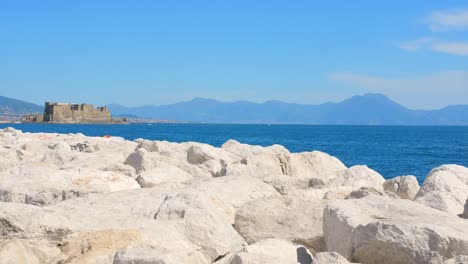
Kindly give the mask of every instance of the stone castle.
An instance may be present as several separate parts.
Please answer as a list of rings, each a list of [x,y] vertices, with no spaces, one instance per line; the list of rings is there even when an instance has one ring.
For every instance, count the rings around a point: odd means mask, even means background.
[[[45,102],[44,114],[26,116],[23,120],[23,122],[53,123],[74,124],[103,124],[114,123],[110,112],[107,107],[99,107],[95,108],[92,104],[81,104],[59,103]]]

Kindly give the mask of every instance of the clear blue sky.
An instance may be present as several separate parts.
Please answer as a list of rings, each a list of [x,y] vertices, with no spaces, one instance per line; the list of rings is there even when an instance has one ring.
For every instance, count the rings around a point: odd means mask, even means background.
[[[198,97],[206,97],[226,101],[247,100],[260,102],[271,99],[302,103],[320,103],[326,101],[339,101],[353,95],[371,92],[383,93],[411,108],[433,109],[450,104],[468,104],[468,1],[455,0],[433,1],[426,0],[364,1],[266,1],[239,0],[185,1],[94,1],[0,0],[0,95],[16,98],[41,104],[45,101],[88,102],[98,104],[118,103],[130,106],[149,104],[166,104]]]

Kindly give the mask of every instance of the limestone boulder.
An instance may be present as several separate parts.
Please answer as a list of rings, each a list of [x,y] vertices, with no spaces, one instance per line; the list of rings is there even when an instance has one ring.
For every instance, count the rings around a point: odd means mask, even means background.
[[[218,264],[257,264],[270,263],[293,264],[312,264],[312,255],[304,247],[295,245],[287,241],[275,239],[266,239],[245,247],[241,250],[235,253],[229,254],[215,263]]]
[[[320,175],[311,178],[309,183],[309,187],[314,189],[329,188],[345,186],[350,186],[354,191],[362,187],[371,187],[378,190],[383,190],[383,184],[385,180],[380,174],[366,166],[358,165],[350,168],[335,172],[336,173],[325,175]]]
[[[70,232],[68,226],[69,221],[66,217],[48,210],[44,210],[40,207],[27,204],[17,203],[0,203],[0,233],[2,238],[15,237],[24,237],[47,236],[51,234],[63,235]]]
[[[180,145],[179,147],[174,147],[174,155],[170,155],[167,151],[162,154],[161,152],[150,152],[143,148],[138,149],[133,152],[129,155],[125,161],[125,164],[129,165],[135,169],[137,175],[141,175],[144,171],[160,170],[159,167],[162,167],[162,169],[169,166],[176,167],[182,170],[187,174],[195,178],[208,178],[213,176],[207,169],[203,169],[196,166],[187,162],[185,156],[182,158],[177,156],[181,155]],[[171,145],[176,145],[175,143],[171,143]]]
[[[141,172],[136,179],[136,180],[142,188],[149,188],[160,185],[165,184],[169,184],[176,183],[174,184],[184,183],[193,179],[193,177],[186,172],[179,168],[171,164],[165,162],[150,170]]]
[[[225,218],[204,195],[191,190],[179,192],[167,189],[148,188],[143,189],[100,194],[94,194],[73,200],[69,200],[39,209],[48,211],[54,214],[64,216],[67,221],[66,226],[69,231],[66,236],[54,236],[61,238],[54,244],[62,244],[67,246],[61,248],[60,259],[74,259],[69,263],[113,263],[125,263],[132,260],[152,260],[155,255],[159,255],[162,263],[211,263],[216,257],[241,248],[245,243]],[[144,256],[137,257],[135,252],[145,252]]]
[[[464,209],[464,213],[462,215],[463,218],[468,219],[468,197],[465,203]]]
[[[133,172],[123,164],[125,157],[135,147],[135,143],[118,138],[102,138],[84,137],[80,135],[68,134],[39,133],[35,134],[29,133],[9,133],[6,140],[4,135],[1,140],[3,144],[8,143],[0,151],[2,163],[0,167],[0,200],[6,202],[18,202],[44,206],[75,197],[80,197],[92,193],[103,193],[121,190],[139,188],[137,182],[131,177]]]
[[[349,260],[364,263],[378,263],[382,264],[389,263],[438,263],[451,258],[468,253],[468,221],[405,199],[395,199],[379,196],[371,195],[361,199],[341,200],[332,201],[324,210],[324,236],[327,251],[335,251]]]
[[[249,243],[254,243],[265,239],[274,238],[287,240],[304,245],[313,251],[320,251],[323,247],[323,212],[326,202],[321,200],[306,199],[295,196],[278,196],[274,197],[267,197],[255,200],[248,203],[241,207],[237,212],[234,227],[243,238]]]
[[[175,196],[177,192],[170,189],[148,188],[134,190],[129,190],[104,194],[91,194],[85,197],[68,200],[45,207],[44,209],[59,215],[65,216],[68,220],[68,226],[70,230],[77,231],[115,229],[127,229],[146,228],[153,225],[155,220],[155,216],[165,202]]]
[[[398,199],[401,198],[394,193],[392,192],[387,192],[379,190],[369,187],[361,187],[360,189],[352,191],[350,194],[345,197],[345,199],[360,199],[364,197],[366,197],[370,195],[374,195],[381,196],[390,197]]]
[[[426,178],[421,188],[416,197],[415,201],[430,207],[443,211],[448,212],[453,215],[458,215],[463,213],[465,201],[468,196],[468,168],[456,165],[443,165],[443,166],[433,169]]]
[[[23,239],[13,238],[15,239],[9,239],[4,241],[0,241],[0,264],[7,264],[24,263],[31,264],[54,263],[57,259],[57,257],[60,253],[60,249],[52,246],[45,240],[33,242]]]
[[[468,263],[468,255],[461,255],[463,256],[458,256],[454,258],[449,259],[443,262],[443,264],[463,264]]]
[[[159,146],[158,141],[154,141],[142,139],[141,138],[134,141],[138,144],[136,150],[140,149],[144,149],[149,152],[159,152]]]
[[[290,171],[289,175],[296,176],[314,178],[318,178],[321,176],[333,174],[340,171],[347,169],[345,165],[338,159],[323,152],[317,151],[308,152],[298,153],[291,154],[288,169]]]
[[[155,217],[157,222],[168,222],[173,225],[178,226],[181,231],[190,242],[198,246],[200,251],[208,259],[212,261],[228,253],[239,249],[246,244],[244,240],[234,229],[223,214],[216,208],[214,202],[204,194],[194,190],[187,189],[178,193],[175,197],[166,201],[160,208]]]
[[[314,255],[314,257],[313,264],[349,264],[350,262],[345,258],[336,252],[321,252]]]
[[[262,198],[267,197],[279,196],[279,193],[271,186],[253,177],[247,176],[227,176],[221,177],[212,178],[195,182],[189,188],[207,196],[212,205],[222,213],[230,224],[234,224],[237,210],[245,204],[251,201]]]
[[[275,152],[271,149],[266,148],[259,146],[244,144],[238,142],[238,141],[230,139],[220,147],[224,150],[232,154],[242,158],[245,159],[251,156],[264,153],[269,154],[275,154]]]
[[[211,263],[201,254],[197,252],[187,252],[181,251],[180,247],[165,250],[155,249],[126,249],[122,251],[116,253],[113,260],[112,264],[124,264],[147,263],[170,264],[202,264]]]
[[[420,188],[417,178],[414,176],[400,176],[392,179],[386,180],[383,185],[385,191],[392,192],[396,194],[403,199],[405,199],[414,200]]]

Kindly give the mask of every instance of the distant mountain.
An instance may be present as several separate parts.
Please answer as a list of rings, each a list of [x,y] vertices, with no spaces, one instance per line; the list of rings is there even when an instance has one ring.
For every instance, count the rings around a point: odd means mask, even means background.
[[[273,100],[262,103],[255,103],[246,101],[228,102],[222,102],[210,99],[196,98],[189,101],[160,106],[152,105],[131,108],[116,104],[112,104],[108,106],[114,116],[134,118],[143,118],[161,120],[170,120],[184,122],[213,123],[276,124],[335,124],[358,125],[468,125],[468,105],[455,105],[436,110],[413,110],[405,107],[380,94],[368,94],[360,96],[355,96],[338,103],[327,103],[316,105],[289,103]],[[21,117],[26,114],[43,113],[43,107],[35,104],[0,96],[0,117]]]
[[[25,114],[42,113],[44,109],[43,106],[35,105],[37,104],[30,103],[15,99],[0,96],[0,115],[5,116],[20,116]]]
[[[145,118],[153,118],[189,122],[212,123],[248,123],[253,124],[258,123],[281,124],[337,124],[360,125],[468,125],[468,105],[449,106],[439,110],[411,110],[395,102],[381,94],[367,94],[362,96],[355,96],[338,103],[326,103],[318,105],[297,104],[278,101],[268,101],[264,103],[254,103],[246,101],[228,102],[222,102],[210,99],[198,98],[185,102],[159,106],[151,105],[130,108],[115,104],[108,106],[112,113],[118,115],[132,115]]]

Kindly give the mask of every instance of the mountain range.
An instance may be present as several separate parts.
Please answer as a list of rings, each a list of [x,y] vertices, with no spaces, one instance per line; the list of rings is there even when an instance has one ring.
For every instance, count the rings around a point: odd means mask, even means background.
[[[1,116],[9,118],[18,118],[24,115],[34,113],[38,113],[42,112],[44,108],[41,106],[31,103],[26,102],[19,100],[14,99],[1,96],[0,97],[0,116]]]
[[[114,116],[123,116],[187,122],[208,123],[234,123],[257,124],[331,124],[362,125],[468,125],[468,105],[461,105],[449,106],[436,110],[412,110],[401,105],[381,94],[366,94],[364,95],[354,96],[341,102],[335,103],[327,103],[316,105],[288,103],[273,100],[262,103],[257,103],[245,101],[229,102],[223,102],[211,99],[197,98],[188,101],[165,105],[149,105],[138,107],[127,107],[117,104],[112,104],[108,106]],[[43,112],[43,107],[35,104],[0,96],[0,115],[7,116],[17,116],[32,113],[39,113]]]
[[[468,125],[468,105],[449,106],[438,110],[412,110],[399,104],[382,94],[367,94],[360,96],[355,96],[338,103],[327,103],[315,105],[288,103],[273,100],[262,103],[255,103],[246,101],[228,102],[222,102],[210,99],[196,98],[189,101],[160,106],[150,105],[130,108],[116,104],[112,104],[108,106],[112,113],[120,115],[132,115],[147,118],[153,118],[191,122],[210,123],[282,124],[336,124],[359,125]]]

